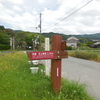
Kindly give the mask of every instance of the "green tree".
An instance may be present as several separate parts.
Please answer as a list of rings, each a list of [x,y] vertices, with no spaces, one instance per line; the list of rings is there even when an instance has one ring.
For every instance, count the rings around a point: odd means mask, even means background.
[[[36,33],[31,33],[27,35],[27,37],[25,38],[25,40],[27,42],[27,46],[29,47],[29,46],[32,46],[33,48],[35,47],[35,48],[39,48],[35,45],[35,41],[39,43],[40,42],[40,37],[39,34],[36,34]],[[43,42],[43,38],[42,38],[42,42]],[[33,47],[34,46],[34,47]],[[36,46],[36,47],[35,47]]]
[[[7,45],[11,44],[10,43],[10,38],[6,33],[5,35],[1,29],[0,32],[0,44]]]
[[[18,46],[21,50],[23,43],[24,40],[25,42],[26,32],[22,31],[23,32],[17,32],[15,36],[16,46],[17,48]]]
[[[86,44],[78,42],[77,45],[80,46],[86,46]]]
[[[33,46],[33,40],[35,40],[37,38],[37,42],[40,42],[40,35],[36,33],[33,33],[33,32],[24,32],[24,31],[18,32],[16,33],[15,40],[16,40],[16,46],[21,48],[20,49],[22,48],[23,43],[28,45],[27,46]],[[44,36],[42,36],[42,42],[44,42]],[[38,37],[38,38],[37,37]]]
[[[0,30],[4,30],[5,29],[3,25],[2,27],[0,24]]]
[[[15,36],[15,32],[11,29],[5,29],[5,30],[10,37],[14,37]]]
[[[91,47],[93,44],[92,40],[91,42],[90,40],[88,43],[87,41],[87,46]]]

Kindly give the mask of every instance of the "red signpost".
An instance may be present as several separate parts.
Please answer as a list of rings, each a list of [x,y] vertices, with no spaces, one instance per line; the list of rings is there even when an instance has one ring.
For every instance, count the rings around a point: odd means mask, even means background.
[[[37,52],[30,52],[29,55],[29,59],[32,60],[47,59],[54,59],[55,55],[53,54],[56,52],[52,51],[39,51]]]
[[[57,55],[58,53],[57,57],[60,59],[52,59],[51,66],[51,84],[53,88],[54,93],[60,92],[61,82],[61,59],[63,58],[67,58],[68,55],[67,52],[62,51],[66,49],[66,42],[62,42],[62,36],[56,35],[55,34],[52,38],[52,49],[53,51],[57,51]]]
[[[27,54],[30,60],[34,60],[45,59],[52,59],[51,66],[51,85],[53,89],[54,93],[60,92],[61,82],[61,59],[63,58],[67,58],[68,57],[68,53],[64,51],[66,48],[66,41],[62,42],[62,36],[58,35],[54,35],[52,38],[52,51],[45,51],[31,52],[27,52]]]

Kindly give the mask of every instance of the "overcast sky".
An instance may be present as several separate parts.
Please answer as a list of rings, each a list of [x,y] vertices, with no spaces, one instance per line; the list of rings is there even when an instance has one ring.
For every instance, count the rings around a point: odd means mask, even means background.
[[[2,25],[6,28],[10,28],[16,30],[20,30],[34,32],[39,32],[39,30],[40,30],[38,26],[40,22],[39,14],[41,13],[43,15],[41,16],[42,22],[42,32],[50,32],[63,33],[67,35],[72,34],[88,34],[99,33],[100,31],[100,0],[0,0],[0,25]],[[38,27],[37,29],[35,28]],[[90,1],[92,2],[89,2]]]

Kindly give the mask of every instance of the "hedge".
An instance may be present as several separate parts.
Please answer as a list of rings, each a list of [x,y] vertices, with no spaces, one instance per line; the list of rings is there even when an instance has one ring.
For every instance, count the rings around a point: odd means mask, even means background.
[[[67,51],[68,50],[72,50],[72,47],[70,46],[66,46]]]
[[[0,50],[8,50],[12,47],[10,45],[0,45]]]

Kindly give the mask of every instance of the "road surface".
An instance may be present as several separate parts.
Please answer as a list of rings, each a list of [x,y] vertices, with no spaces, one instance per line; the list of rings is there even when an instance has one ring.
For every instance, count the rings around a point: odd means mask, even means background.
[[[70,58],[64,59],[62,61],[62,76],[67,79],[71,80],[80,81],[80,83],[86,83],[88,85],[87,90],[90,95],[94,97],[98,100],[100,100],[100,63],[98,62],[91,61],[87,60],[80,59],[72,57],[68,57]]]

